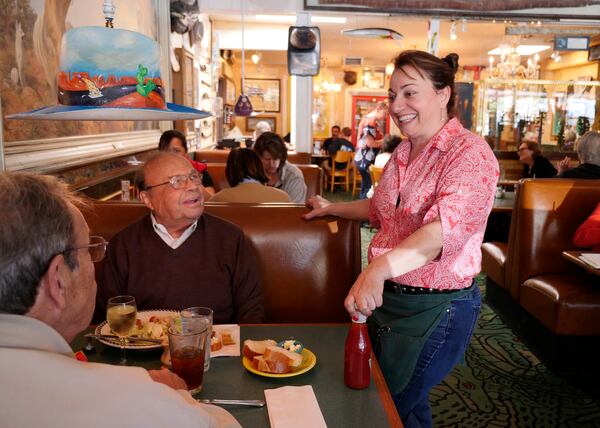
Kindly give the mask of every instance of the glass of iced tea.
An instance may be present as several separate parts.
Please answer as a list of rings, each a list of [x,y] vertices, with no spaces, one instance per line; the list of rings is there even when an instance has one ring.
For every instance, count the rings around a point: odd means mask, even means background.
[[[193,394],[201,391],[203,383],[204,365],[206,340],[208,332],[208,327],[205,323],[197,328],[179,328],[172,324],[168,331],[170,353],[172,370],[186,382],[189,391]]]
[[[118,296],[109,298],[107,308],[107,316],[108,324],[111,330],[119,338],[121,353],[120,364],[125,365],[127,361],[125,351],[125,346],[127,342],[127,339],[136,322],[137,310],[135,298],[132,296]]]
[[[207,371],[210,366],[210,343],[212,335],[213,315],[213,309],[206,307],[191,307],[181,310],[180,315],[183,328],[201,329],[205,325],[207,326],[208,330],[206,337],[205,351],[204,370]]]

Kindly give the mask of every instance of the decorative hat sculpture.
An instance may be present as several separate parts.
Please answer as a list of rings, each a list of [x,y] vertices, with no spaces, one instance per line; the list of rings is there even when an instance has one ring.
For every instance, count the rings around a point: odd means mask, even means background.
[[[132,31],[109,28],[112,24],[112,16],[107,16],[107,27],[80,27],[67,31],[62,37],[58,78],[58,105],[45,107],[28,112],[9,115],[8,119],[33,120],[148,120],[152,121],[165,120],[193,120],[208,117],[210,113],[181,105],[165,102],[164,90],[160,74],[160,48],[156,41],[142,34]]]

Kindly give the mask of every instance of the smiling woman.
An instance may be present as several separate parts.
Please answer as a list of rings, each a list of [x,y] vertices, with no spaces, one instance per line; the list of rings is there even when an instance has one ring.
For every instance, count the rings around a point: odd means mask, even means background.
[[[330,214],[358,220],[369,220],[378,230],[369,247],[369,264],[356,281],[345,300],[345,308],[353,317],[359,312],[367,316],[371,335],[381,367],[405,427],[431,427],[428,391],[443,379],[461,357],[468,344],[480,307],[480,292],[472,280],[481,268],[481,245],[488,215],[491,210],[499,174],[497,161],[485,141],[463,128],[458,120],[453,118],[455,101],[454,78],[459,56],[452,54],[442,60],[422,51],[405,51],[396,58],[389,89],[390,115],[407,139],[399,145],[386,165],[372,200],[333,204],[318,196],[308,200],[313,209],[305,218]]]

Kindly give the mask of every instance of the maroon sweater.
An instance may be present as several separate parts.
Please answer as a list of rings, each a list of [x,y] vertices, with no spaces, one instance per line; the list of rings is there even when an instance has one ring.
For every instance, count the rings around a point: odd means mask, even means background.
[[[203,306],[212,308],[214,312],[214,323],[261,323],[264,317],[262,295],[254,252],[243,232],[236,226],[217,217],[204,213],[198,221],[196,229],[178,249],[171,249],[155,232],[149,215],[120,232],[110,241],[97,293],[96,320],[105,320],[107,300],[115,295],[131,295],[135,297],[138,309],[168,309],[179,310],[194,306]]]

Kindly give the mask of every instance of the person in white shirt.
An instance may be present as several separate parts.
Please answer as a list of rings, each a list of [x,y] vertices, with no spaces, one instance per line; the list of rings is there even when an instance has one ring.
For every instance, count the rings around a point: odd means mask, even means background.
[[[142,368],[113,366],[76,360],[69,344],[76,335],[89,326],[94,307],[96,292],[93,262],[103,258],[107,243],[101,237],[89,237],[89,229],[78,207],[81,201],[71,194],[66,186],[53,177],[22,173],[2,173],[0,177],[0,206],[7,208],[0,211],[0,333],[0,424],[7,427],[94,428],[117,426],[146,427],[241,427],[226,410],[197,403],[185,389],[184,381],[168,370],[148,371]]]
[[[384,137],[382,144],[381,152],[376,156],[374,161],[373,166],[377,168],[384,168],[396,148],[402,141],[400,137],[396,135],[388,134]],[[372,185],[367,194],[367,198],[371,198],[374,193],[374,186]]]

